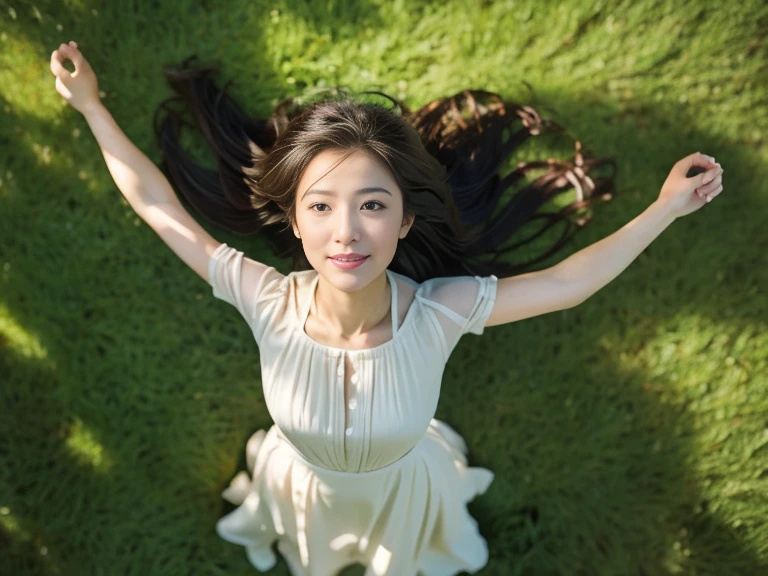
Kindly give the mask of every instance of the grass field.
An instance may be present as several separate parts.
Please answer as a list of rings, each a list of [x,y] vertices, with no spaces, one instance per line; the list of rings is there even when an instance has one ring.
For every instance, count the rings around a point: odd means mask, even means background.
[[[157,163],[160,154],[152,131],[153,109],[171,94],[161,69],[196,52],[204,63],[218,63],[220,82],[237,79],[231,92],[253,115],[269,113],[277,99],[336,83],[391,93],[415,107],[466,88],[482,88],[531,106],[573,132],[597,156],[615,156],[619,168],[616,197],[595,209],[594,220],[541,269],[616,231],[654,201],[673,163],[696,150],[711,155],[727,170],[722,195],[699,211],[676,221],[612,283],[576,308],[497,327],[462,340],[447,365],[438,414],[468,440],[471,463],[496,472],[491,488],[469,505],[491,550],[484,575],[656,576],[667,575],[768,575],[768,261],[768,5],[758,0],[729,3],[468,1],[418,2],[180,1],[172,2],[1,1],[0,10],[0,463],[0,573],[12,575],[246,575],[256,573],[240,547],[221,540],[213,530],[217,519],[232,508],[219,494],[244,463],[244,443],[253,431],[271,424],[261,392],[258,350],[247,325],[138,218],[116,188],[86,121],[57,94],[49,67],[50,54],[60,43],[75,39],[97,73],[105,104],[128,136]],[[262,237],[239,238],[197,218],[214,237],[288,273],[288,262],[276,260]],[[283,559],[270,574],[288,575]],[[573,148],[560,147],[558,157],[571,156]],[[205,155],[192,135],[188,145]]]

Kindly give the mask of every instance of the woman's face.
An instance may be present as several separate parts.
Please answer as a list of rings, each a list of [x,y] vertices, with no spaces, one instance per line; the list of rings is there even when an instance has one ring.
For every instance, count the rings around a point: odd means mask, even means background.
[[[314,157],[303,173],[297,189],[294,233],[301,238],[306,256],[313,268],[336,288],[346,291],[356,291],[384,273],[394,257],[399,239],[405,237],[413,221],[403,224],[403,196],[386,164],[369,153],[357,150],[338,163],[347,152],[336,150],[325,150]],[[342,268],[331,259],[337,255],[355,253],[366,257],[357,267]]]

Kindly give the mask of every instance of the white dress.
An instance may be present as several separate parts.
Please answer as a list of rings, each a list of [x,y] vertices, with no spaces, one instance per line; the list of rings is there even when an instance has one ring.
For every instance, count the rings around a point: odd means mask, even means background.
[[[358,563],[366,566],[365,576],[451,576],[463,571],[474,573],[488,563],[488,548],[465,504],[486,491],[495,476],[489,469],[467,466],[467,446],[459,434],[435,416],[445,363],[463,333],[481,334],[496,297],[497,277],[461,276],[431,279],[420,284],[405,276],[386,270],[392,296],[393,339],[371,349],[347,350],[318,344],[303,330],[319,276],[314,269],[282,275],[276,269],[244,257],[244,253],[222,243],[210,259],[208,270],[214,296],[235,306],[251,328],[259,349],[264,398],[275,425],[253,433],[246,446],[247,471],[240,471],[221,495],[237,507],[219,520],[215,528],[222,539],[244,546],[251,565],[265,572],[277,563],[273,542],[295,576],[334,576],[347,565]],[[401,325],[397,323],[398,284],[416,287],[416,295]]]

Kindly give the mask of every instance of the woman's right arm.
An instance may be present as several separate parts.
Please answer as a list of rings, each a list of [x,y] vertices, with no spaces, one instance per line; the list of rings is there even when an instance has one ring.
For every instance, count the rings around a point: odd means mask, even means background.
[[[177,200],[173,190],[161,170],[135,146],[122,131],[110,113],[103,104],[99,94],[96,74],[75,43],[71,41],[68,45],[63,43],[51,55],[50,68],[56,79],[56,89],[69,104],[84,116],[101,149],[108,168],[117,186],[135,211],[140,213],[148,205]],[[62,64],[68,59],[74,64],[75,72],[71,74]]]
[[[99,103],[85,110],[84,115],[100,146],[108,168],[117,186],[135,211],[181,259],[209,284],[208,263],[215,250],[221,245],[188,213],[179,200],[167,179],[157,166],[132,143],[118,126],[106,107]]]
[[[83,115],[99,145],[110,173],[118,188],[134,210],[141,215],[148,206],[161,203],[179,201],[166,177],[152,161],[132,143],[120,128],[107,108],[99,101],[84,108]]]
[[[95,74],[74,43],[60,45],[51,55],[51,69],[56,78],[56,89],[73,107],[83,114],[100,147],[110,173],[118,188],[134,210],[184,262],[209,284],[208,265],[212,255],[222,243],[210,236],[183,207],[167,179],[157,166],[128,139],[99,98]],[[65,59],[73,61],[76,71],[71,74],[62,66]]]

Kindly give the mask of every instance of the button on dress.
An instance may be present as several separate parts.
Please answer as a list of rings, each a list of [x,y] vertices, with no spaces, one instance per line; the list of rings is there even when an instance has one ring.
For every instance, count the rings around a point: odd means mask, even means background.
[[[250,327],[259,348],[264,399],[274,423],[268,430],[257,430],[246,443],[247,470],[240,471],[221,495],[237,507],[216,522],[219,537],[244,547],[249,562],[260,571],[272,569],[277,560],[273,544],[286,561],[293,576],[334,576],[347,565],[359,563],[366,567],[365,576],[452,576],[462,571],[474,573],[488,563],[488,548],[465,504],[485,492],[495,476],[488,468],[467,466],[467,447],[462,437],[446,423],[435,418],[444,366],[462,334],[482,334],[496,297],[497,276],[461,276],[431,279],[421,283],[387,269],[386,275],[391,288],[392,339],[374,348],[350,350],[321,345],[303,330],[320,276],[315,270],[297,271],[285,275],[222,243],[209,259],[208,270],[214,296],[235,306]],[[409,283],[417,291],[404,320],[398,326],[398,287]]]

